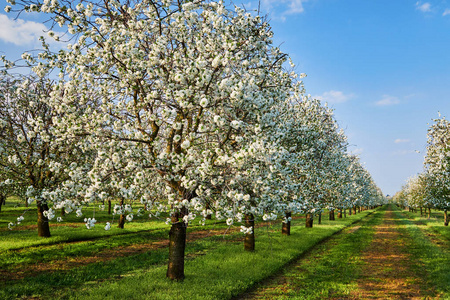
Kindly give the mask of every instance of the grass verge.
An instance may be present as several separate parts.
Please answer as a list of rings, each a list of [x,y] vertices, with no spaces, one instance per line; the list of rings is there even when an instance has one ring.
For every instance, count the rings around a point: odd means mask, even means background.
[[[430,233],[429,232],[430,230],[438,233],[444,230],[435,230],[440,227],[448,229],[442,225],[437,224],[437,222],[442,223],[442,220],[437,220],[434,218],[427,220],[422,217],[419,221],[426,226],[417,226],[416,216],[412,215],[412,213],[402,213],[410,218],[414,217],[413,220],[405,218],[399,218],[400,229],[408,233],[411,237],[411,246],[408,248],[413,257],[421,262],[427,271],[427,278],[429,283],[434,285],[438,293],[440,293],[442,299],[450,299],[450,250],[447,243],[442,246],[439,246],[431,241],[429,237]],[[401,209],[397,209],[395,214],[402,214]]]
[[[385,208],[381,208],[369,217],[342,231],[342,233],[335,235],[325,242],[312,249],[307,255],[300,260],[284,269],[280,274],[267,281],[261,283],[260,287],[256,286],[254,290],[238,299],[330,299],[339,299],[347,297],[358,288],[356,281],[359,277],[363,263],[361,255],[365,248],[369,246],[372,240],[374,233],[374,226],[381,223],[383,216],[385,212]]]
[[[284,266],[321,241],[357,221],[368,215],[371,211],[365,211],[359,214],[335,221],[324,221],[322,225],[317,225],[313,228],[304,228],[304,223],[292,227],[291,236],[281,236],[279,226],[272,227],[277,232],[272,232],[266,228],[261,228],[256,231],[257,236],[256,251],[251,253],[244,252],[242,242],[216,243],[210,248],[208,247],[193,259],[187,259],[185,266],[186,279],[182,282],[173,282],[165,279],[166,265],[146,266],[130,273],[122,274],[120,280],[116,278],[110,278],[102,282],[87,282],[77,288],[77,293],[70,292],[62,298],[83,299],[113,299],[118,297],[129,299],[229,299],[242,293],[260,281],[283,268]]]

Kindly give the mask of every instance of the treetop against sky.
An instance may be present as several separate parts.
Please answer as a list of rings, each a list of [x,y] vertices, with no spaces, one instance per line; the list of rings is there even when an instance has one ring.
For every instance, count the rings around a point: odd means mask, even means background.
[[[449,116],[450,106],[447,99],[450,89],[447,83],[450,78],[450,3],[439,1],[359,1],[315,0],[275,1],[267,0],[262,2],[254,1],[234,2],[250,10],[260,10],[261,15],[267,15],[274,33],[274,45],[280,45],[282,51],[289,54],[297,66],[295,71],[309,75],[304,79],[306,91],[335,109],[336,118],[348,137],[351,151],[359,156],[384,193],[394,194],[408,178],[421,171],[426,150],[428,124],[440,114]],[[39,36],[44,35],[49,25],[39,14],[23,13],[15,20],[12,14],[0,13],[0,51],[10,59],[19,58],[24,51],[40,48]],[[9,4],[5,2],[0,5],[2,10]],[[59,33],[60,28],[54,28],[55,35]]]

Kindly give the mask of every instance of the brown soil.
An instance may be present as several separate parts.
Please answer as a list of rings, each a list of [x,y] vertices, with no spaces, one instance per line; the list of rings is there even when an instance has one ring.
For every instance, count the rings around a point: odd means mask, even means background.
[[[424,299],[434,292],[425,288],[426,285],[423,279],[424,273],[418,274],[419,263],[414,261],[407,252],[408,242],[407,237],[402,234],[398,229],[394,219],[394,215],[391,209],[386,211],[382,224],[375,227],[375,233],[373,241],[364,254],[363,261],[366,263],[362,270],[362,274],[359,280],[357,281],[359,290],[353,294],[356,299]]]

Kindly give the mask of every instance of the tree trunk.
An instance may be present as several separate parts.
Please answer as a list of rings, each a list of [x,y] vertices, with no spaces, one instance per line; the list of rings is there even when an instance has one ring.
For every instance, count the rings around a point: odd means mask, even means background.
[[[48,219],[43,213],[48,210],[48,205],[46,204],[42,204],[41,201],[37,201],[37,209],[38,219],[37,223],[38,231],[38,236],[41,237],[51,237],[50,232]]]
[[[2,206],[4,203],[4,198],[7,198],[2,195],[0,195],[0,213],[1,211]]]
[[[321,224],[322,217],[322,213],[320,212],[319,211],[318,218],[318,224]]]
[[[290,222],[289,218],[291,217],[291,212],[286,212],[285,214],[286,222],[283,222],[282,225],[282,234],[285,235],[290,235],[291,220]]]
[[[420,215],[422,218],[423,214],[423,209],[424,208],[420,207]]]
[[[212,218],[211,214],[207,214],[205,218],[205,219],[209,220],[213,219]],[[208,201],[205,206],[205,209],[208,210],[210,209],[210,204]]]
[[[111,199],[108,199],[108,213],[110,216],[112,207]]]
[[[361,207],[359,205],[358,207],[358,211],[360,214],[361,210]]]
[[[335,217],[334,210],[330,210],[329,213],[329,220],[335,220]]]
[[[432,218],[431,217],[431,209],[429,206],[428,211],[428,219]]]
[[[337,216],[338,219],[342,218],[342,210],[339,209]]]
[[[125,215],[123,214],[121,214],[119,219],[118,226],[119,228],[124,229],[125,217]],[[123,197],[122,199],[121,197],[120,203],[121,209],[123,209],[124,201]]]
[[[444,225],[447,226],[449,225],[449,221],[447,209],[444,209]]]
[[[125,215],[121,214],[119,218],[118,227],[118,228],[123,229],[124,229],[125,219]]]
[[[357,209],[356,206],[353,206],[353,213],[356,214],[357,213]]]
[[[61,209],[61,216],[65,216],[65,209],[63,206]]]
[[[343,212],[344,218],[348,217],[347,216],[346,210],[344,207]]]
[[[349,214],[351,217],[352,213],[352,208],[350,206],[349,210]]]
[[[254,223],[254,216],[251,214],[246,214],[245,217],[245,227],[249,228],[250,227],[252,228],[252,232],[251,233],[247,233],[245,234],[244,245],[244,250],[247,251],[254,251],[255,249],[255,242]]]
[[[309,212],[306,216],[306,228],[312,228],[313,226],[313,215],[310,213]]]
[[[184,261],[186,241],[186,224],[182,221],[183,215],[182,213],[173,213],[171,219],[172,223],[171,228],[169,234],[169,256],[168,267],[166,275],[169,279],[179,281],[185,279],[184,270]]]

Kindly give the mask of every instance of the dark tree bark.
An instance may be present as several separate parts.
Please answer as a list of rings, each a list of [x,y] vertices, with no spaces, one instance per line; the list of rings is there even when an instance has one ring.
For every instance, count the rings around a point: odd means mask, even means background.
[[[340,208],[338,211],[337,218],[340,218],[338,219],[342,218],[342,211]]]
[[[121,214],[119,218],[118,227],[122,229],[124,229],[125,219],[125,215],[123,214]],[[122,199],[121,197],[120,204],[120,205],[123,210],[124,201],[123,197]]]
[[[37,201],[37,208],[38,220],[37,224],[38,230],[38,236],[41,237],[51,237],[50,232],[48,219],[43,213],[48,210],[48,205],[46,204],[41,203],[41,201]]]
[[[423,214],[423,209],[424,208],[420,207],[420,215],[422,218]]]
[[[168,267],[166,275],[169,279],[179,281],[185,279],[184,270],[184,261],[186,241],[186,230],[187,226],[182,220],[184,213],[174,213],[171,217],[172,225],[169,234],[169,258]]]
[[[289,218],[291,217],[291,212],[286,212],[285,215],[287,222],[283,222],[282,225],[282,234],[285,235],[290,235],[291,220],[290,222]]]
[[[428,219],[432,218],[431,217],[431,209],[429,206],[428,211]]]
[[[357,207],[355,206],[353,206],[353,213],[356,214],[357,212]]]
[[[65,216],[65,209],[63,206],[61,209],[61,216]]]
[[[108,213],[110,216],[112,207],[111,199],[108,199]]]
[[[255,223],[254,220],[254,216],[251,214],[247,214],[249,215],[245,215],[245,225],[247,228],[250,227],[252,228],[252,232],[251,233],[247,233],[245,234],[244,245],[244,250],[247,251],[254,251],[255,249],[255,236],[254,227]]]
[[[125,219],[125,215],[121,214],[119,218],[118,226],[120,229],[124,229]]]
[[[444,209],[444,225],[447,226],[449,225],[449,221],[447,209]]]
[[[309,212],[306,216],[306,228],[312,228],[313,226],[313,215],[310,213]]]
[[[2,208],[2,207],[5,202],[4,200],[6,197],[2,195],[0,195],[0,213]]]
[[[212,218],[211,214],[207,214],[207,217],[206,215],[205,219],[209,220],[213,219]],[[210,204],[208,201],[205,206],[206,211],[207,210],[210,209]]]
[[[318,218],[318,224],[321,224],[322,217],[322,213],[320,212],[319,211]]]
[[[329,220],[335,220],[335,211],[334,210],[330,210],[329,213]]]
[[[352,208],[350,206],[349,210],[349,214],[351,217],[352,213]]]

